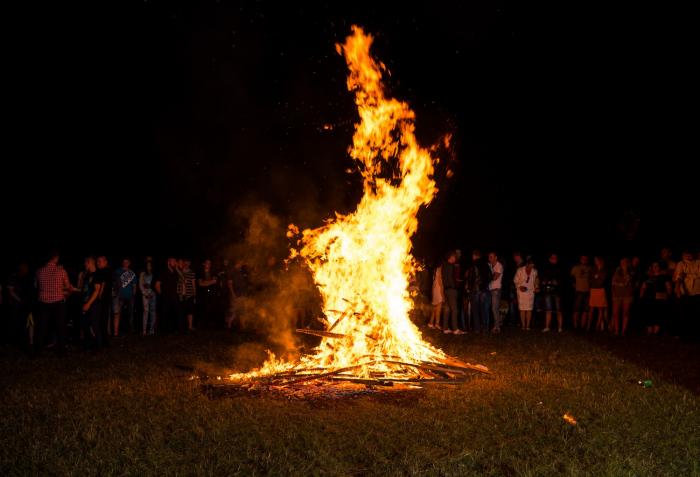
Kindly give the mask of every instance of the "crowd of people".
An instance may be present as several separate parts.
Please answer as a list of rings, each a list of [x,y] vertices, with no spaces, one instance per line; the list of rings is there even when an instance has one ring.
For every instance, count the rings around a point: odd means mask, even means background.
[[[664,248],[656,260],[643,267],[639,257],[623,257],[611,267],[602,256],[594,256],[592,264],[588,256],[582,254],[578,263],[569,269],[564,269],[556,253],[549,254],[541,267],[537,267],[532,257],[515,252],[506,266],[496,252],[490,252],[484,258],[479,250],[474,250],[468,263],[462,264],[460,250],[450,251],[442,262],[433,270],[431,296],[432,311],[428,326],[448,334],[483,333],[499,333],[507,320],[527,332],[533,328],[533,317],[542,316],[542,332],[565,331],[564,317],[570,318],[570,327],[574,329],[604,331],[621,336],[626,334],[633,320],[650,335],[665,333],[675,336],[697,336],[700,325],[700,254],[685,250],[679,262],[674,261],[670,249]]]
[[[211,259],[203,259],[199,272],[194,272],[190,259],[168,257],[163,270],[155,271],[153,257],[146,257],[140,272],[134,271],[130,258],[124,258],[116,269],[111,268],[107,256],[87,257],[82,270],[73,278],[60,263],[58,253],[51,253],[45,264],[32,273],[27,263],[21,263],[5,283],[2,291],[2,341],[15,343],[33,355],[51,347],[62,353],[68,342],[77,343],[85,349],[97,351],[109,345],[111,339],[137,333],[146,336],[158,334],[187,334],[195,331],[195,315],[201,326],[235,327],[235,300],[248,294],[248,277],[245,265],[240,260],[231,265],[225,259],[216,270]]]
[[[567,328],[602,331],[624,336],[632,323],[651,335],[665,333],[675,336],[697,336],[700,325],[700,254],[684,251],[680,261],[675,262],[669,249],[663,249],[658,259],[643,267],[639,257],[623,257],[610,267],[603,257],[582,256],[573,267],[563,267],[556,253],[550,253],[538,268],[532,257],[515,252],[507,263],[494,250],[483,257],[479,250],[472,251],[471,260],[463,261],[459,250],[451,251],[435,269],[423,292],[431,298],[428,327],[440,330],[446,334],[499,333],[506,323],[530,332],[540,320],[543,333]],[[33,355],[52,347],[61,354],[69,342],[85,349],[98,351],[109,345],[110,341],[129,334],[189,334],[197,327],[236,329],[238,300],[250,295],[251,285],[247,269],[242,261],[221,260],[216,267],[210,258],[203,260],[195,272],[188,258],[168,257],[162,269],[156,271],[153,258],[147,256],[138,272],[134,270],[130,259],[124,258],[114,270],[105,256],[87,257],[80,272],[69,274],[61,264],[57,253],[52,253],[49,259],[34,272],[23,262],[0,287],[0,334],[2,341],[15,343]]]

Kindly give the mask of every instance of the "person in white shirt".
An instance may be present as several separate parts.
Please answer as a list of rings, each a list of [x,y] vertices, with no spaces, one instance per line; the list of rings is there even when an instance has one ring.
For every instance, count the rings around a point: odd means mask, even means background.
[[[502,323],[500,312],[501,291],[503,275],[503,265],[498,260],[498,255],[494,252],[490,252],[488,256],[488,262],[491,273],[491,280],[489,283],[489,290],[491,297],[491,306],[494,319],[494,326],[492,331],[499,334]]]
[[[537,271],[534,267],[534,262],[530,259],[528,259],[525,266],[519,268],[515,274],[514,281],[517,290],[518,302],[518,306],[520,311],[521,325],[521,329],[529,331],[532,317],[532,311],[534,307],[534,300],[538,285],[538,276]]]
[[[433,273],[432,292],[432,305],[433,307],[429,324],[429,328],[437,329],[441,329],[441,316],[445,300],[442,279],[442,266],[438,266]]]
[[[683,252],[682,259],[675,268],[673,278],[675,291],[680,307],[681,327],[683,332],[697,336],[700,323],[700,255],[696,259],[691,251],[687,250]]]

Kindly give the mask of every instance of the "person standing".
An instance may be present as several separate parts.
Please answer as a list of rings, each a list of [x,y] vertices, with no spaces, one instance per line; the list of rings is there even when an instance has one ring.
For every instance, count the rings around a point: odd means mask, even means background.
[[[177,270],[177,260],[171,256],[167,260],[165,268],[156,279],[155,289],[160,298],[161,309],[159,314],[160,320],[159,332],[172,332],[176,330],[180,320],[180,308],[177,290],[179,278],[179,274]]]
[[[28,330],[29,318],[33,308],[35,300],[34,286],[33,279],[26,262],[21,262],[18,267],[16,273],[12,275],[8,281],[7,292],[8,290],[8,304],[10,308],[10,313],[11,339],[21,347],[25,351],[29,342],[28,337]]]
[[[657,335],[666,322],[669,311],[669,298],[672,292],[671,280],[667,273],[662,268],[659,262],[653,262],[649,275],[647,279],[642,285],[640,293],[645,306],[645,312],[646,316],[645,323],[648,335]]]
[[[572,268],[570,276],[574,278],[574,285],[575,291],[573,313],[572,323],[574,329],[585,328],[588,322],[590,294],[590,285],[592,273],[592,268],[589,264],[589,256],[583,255],[579,258],[579,263]]]
[[[512,253],[513,262],[512,266],[505,267],[507,272],[505,279],[503,283],[504,287],[507,291],[509,299],[508,320],[516,324],[519,322],[519,314],[517,302],[517,290],[514,284],[514,278],[517,271],[520,267],[525,266],[525,263],[521,252],[516,251]]]
[[[556,313],[559,334],[563,331],[563,314],[561,308],[561,286],[563,281],[561,270],[558,264],[558,255],[555,253],[551,253],[548,258],[548,264],[544,266],[540,278],[540,285],[542,290],[545,313],[545,328],[541,331],[549,333],[552,317],[552,313]]]
[[[520,267],[516,272],[514,279],[514,283],[517,290],[518,307],[520,312],[521,326],[523,330],[530,331],[531,322],[534,305],[535,294],[538,290],[538,274],[532,259],[528,259],[525,266]]]
[[[127,258],[122,260],[122,266],[115,271],[114,280],[114,287],[116,294],[113,306],[114,316],[114,337],[120,336],[120,321],[122,316],[128,320],[129,332],[134,332],[134,305],[137,282],[137,275],[130,269],[131,261]]]
[[[634,277],[629,258],[623,257],[612,278],[612,300],[613,304],[612,317],[610,331],[616,335],[625,335],[628,326],[630,315],[630,311],[634,297],[635,288]],[[619,322],[622,317],[622,323]]]
[[[607,321],[608,304],[607,300],[607,296],[605,288],[607,277],[607,271],[605,267],[605,263],[602,257],[596,256],[594,259],[594,266],[591,277],[591,286],[589,303],[590,311],[589,319],[586,325],[586,330],[588,331],[593,320],[593,316],[596,311],[598,312],[598,317],[595,329],[598,331],[604,331]]]
[[[111,328],[111,323],[113,303],[113,274],[106,256],[102,255],[97,257],[96,263],[99,276],[99,280],[103,285],[100,291],[98,302],[99,309],[102,343],[105,347],[109,345],[109,337]]]
[[[676,265],[674,277],[675,292],[679,302],[681,319],[681,330],[686,334],[697,336],[700,323],[700,256],[696,259],[690,251],[686,249],[683,253],[681,262]]]
[[[670,248],[665,247],[660,250],[660,259],[658,263],[663,273],[665,273],[671,278],[673,278],[677,264],[673,259],[673,255]]]
[[[465,273],[465,290],[469,297],[469,306],[471,327],[475,333],[488,333],[488,328],[490,309],[490,296],[489,287],[491,270],[486,262],[482,260],[480,250],[476,249],[472,251],[472,261]]]
[[[213,271],[212,266],[212,261],[206,258],[202,263],[202,270],[197,281],[198,289],[197,293],[199,305],[201,321],[209,326],[215,323],[219,323],[218,319],[219,295],[219,290],[217,276]]]
[[[491,309],[494,319],[494,323],[493,332],[498,334],[501,330],[501,319],[500,308],[502,284],[504,270],[503,266],[498,259],[496,252],[490,252],[488,256],[488,262],[491,274],[491,279],[488,286],[490,294],[491,305]]]
[[[250,283],[248,270],[242,259],[235,259],[233,268],[228,275],[230,281],[228,285],[229,289],[230,302],[229,307],[229,322],[233,325],[234,321],[238,327],[240,325],[240,321],[236,315],[240,312],[239,299],[249,295]],[[274,266],[274,258],[271,257],[268,261],[268,267]],[[268,277],[272,277],[271,273]]]
[[[48,338],[50,327],[55,330],[57,342],[57,351],[62,354],[65,350],[66,340],[66,328],[65,317],[66,313],[65,302],[66,293],[70,293],[73,289],[65,270],[59,263],[59,254],[55,252],[50,254],[50,258],[44,266],[36,271],[36,285],[38,290],[37,319],[36,327],[37,331],[34,342],[36,347],[36,351],[39,351],[48,344]]]
[[[149,256],[145,263],[145,270],[140,273],[139,278],[139,288],[141,292],[143,309],[142,326],[142,336],[150,335],[154,335],[157,323],[156,304],[156,295],[154,289],[154,283],[153,261]]]
[[[432,288],[432,308],[431,317],[428,326],[433,329],[441,329],[441,315],[445,300],[442,279],[442,265],[436,267],[433,273]]]
[[[178,296],[180,301],[181,313],[186,320],[186,329],[184,322],[181,326],[181,331],[188,333],[194,331],[193,322],[196,297],[196,279],[194,271],[191,268],[191,261],[188,259],[180,259],[178,262],[179,279],[178,284]]]
[[[448,334],[453,333],[456,334],[461,334],[465,333],[458,328],[458,312],[457,303],[458,297],[457,286],[455,278],[454,265],[457,259],[456,253],[453,251],[448,253],[447,257],[441,268],[442,280],[446,303],[449,308],[450,323],[445,320],[443,333]]]
[[[221,267],[217,274],[217,279],[220,291],[220,301],[221,311],[224,316],[224,322],[227,329],[231,330],[234,328],[235,312],[234,308],[236,293],[234,292],[232,274],[233,276],[233,270],[228,259],[224,258],[222,261]]]
[[[85,270],[81,281],[82,305],[81,326],[83,337],[83,345],[86,350],[90,348],[94,350],[98,350],[102,347],[99,298],[103,285],[101,281],[101,274],[97,273],[96,262],[95,257],[89,257],[85,259]]]

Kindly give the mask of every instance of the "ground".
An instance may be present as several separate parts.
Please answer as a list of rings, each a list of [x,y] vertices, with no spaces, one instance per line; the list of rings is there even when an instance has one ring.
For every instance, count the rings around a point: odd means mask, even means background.
[[[425,329],[426,338],[461,359],[490,366],[494,377],[478,376],[464,385],[435,387],[409,393],[381,394],[336,400],[294,401],[268,397],[209,398],[200,391],[200,381],[185,378],[192,374],[177,365],[212,370],[245,366],[261,358],[258,336],[199,331],[195,336],[120,339],[99,356],[73,351],[61,359],[49,354],[32,360],[9,348],[3,348],[0,357],[2,408],[0,419],[0,475],[17,475],[445,475],[542,476],[552,475],[669,476],[700,475],[699,345],[669,338],[630,337],[624,341],[608,337],[530,332],[509,329],[502,336],[445,336]],[[653,380],[650,389],[635,384],[640,378]],[[577,420],[575,427],[562,418],[567,412]]]

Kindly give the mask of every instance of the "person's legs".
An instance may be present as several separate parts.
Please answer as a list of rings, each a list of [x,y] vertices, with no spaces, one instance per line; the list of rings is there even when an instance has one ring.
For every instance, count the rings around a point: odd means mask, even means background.
[[[618,298],[613,298],[612,305],[612,316],[610,324],[610,330],[614,335],[619,335],[620,323],[620,314],[622,307],[622,299]]]
[[[542,305],[545,311],[545,328],[541,331],[546,332],[550,331],[550,327],[552,315],[552,295],[547,294],[542,297]]]
[[[31,306],[26,305],[21,307],[20,334],[19,333],[20,340],[19,342],[23,350],[31,352],[33,344],[34,318]]]
[[[135,296],[131,296],[125,300],[126,302],[126,308],[129,324],[129,333],[135,333],[134,321],[135,301]]]
[[[179,300],[175,304],[175,310],[177,318],[177,329],[179,333],[184,334],[187,332],[186,315],[184,308],[184,302]]]
[[[50,312],[48,304],[40,302],[37,306],[37,312],[35,316],[34,348],[35,352],[42,352],[46,346],[48,341]]]
[[[525,311],[525,320],[526,330],[530,330],[530,326],[532,317],[532,310],[529,310]]]
[[[490,334],[490,322],[491,300],[491,295],[489,291],[484,291],[480,293],[481,307],[481,323],[482,329],[484,334]]]
[[[81,311],[80,320],[80,326],[82,333],[82,339],[83,349],[86,350],[88,349],[92,342],[92,335],[90,327],[91,324],[90,321],[89,311]]]
[[[622,307],[622,326],[621,330],[618,334],[625,336],[629,321],[630,317],[630,311],[632,303],[632,298],[623,300]]]
[[[67,333],[65,318],[66,312],[65,302],[59,302],[52,305],[52,309],[53,321],[56,327],[57,346],[58,352],[63,352],[65,349]]]
[[[109,344],[109,335],[110,325],[109,327],[111,312],[111,307],[108,302],[102,302],[97,305],[98,307],[98,312],[100,316],[100,324],[102,344],[106,348]]]
[[[599,307],[595,307],[594,309],[597,310],[597,317],[596,328],[595,326],[596,331],[604,331],[605,326],[604,325],[604,319],[603,308]]]
[[[690,318],[687,323],[689,330],[688,334],[689,334],[691,338],[697,339],[700,338],[700,295],[695,295],[690,297],[690,302],[689,306],[690,314]]]
[[[194,299],[192,298],[188,298],[186,302],[186,306],[187,320],[188,331],[192,331],[194,330],[193,323],[194,303]]]
[[[442,303],[438,303],[440,304],[433,305],[432,311],[429,323],[429,327],[434,328],[439,325],[440,314],[440,310],[442,306]]]
[[[580,314],[581,306],[581,293],[576,290],[574,297],[573,309],[572,318],[572,325],[573,329],[578,329],[580,324],[581,312]]]
[[[120,322],[122,307],[122,299],[118,296],[113,299],[113,329],[112,329],[114,337],[118,337],[120,333]]]
[[[500,312],[501,292],[500,288],[495,290],[491,290],[491,310],[493,314],[494,320],[494,332],[500,332],[502,321]]]
[[[561,307],[561,297],[557,295],[554,295],[554,304],[556,311],[557,316],[558,332],[562,333],[563,329],[563,315]]]
[[[453,332],[458,329],[458,320],[457,297],[457,291],[452,289],[448,290],[445,290],[445,294],[450,310],[450,318],[451,316],[450,324]]]
[[[519,311],[517,303],[517,295],[515,291],[511,289],[509,299],[509,309],[508,316],[509,314],[508,323],[516,326],[519,318]]]
[[[600,312],[602,317],[602,326],[601,331],[604,331],[605,327],[609,327],[608,314],[608,310],[607,305],[602,308],[601,308]]]
[[[165,331],[168,333],[174,333],[178,331],[179,322],[178,305],[177,298],[170,298],[167,300],[167,304],[165,308],[167,314],[163,317],[164,319]]]
[[[95,303],[91,308],[90,312],[91,316],[91,326],[94,334],[95,342],[95,349],[99,350],[103,347],[103,343],[100,312],[99,305]]]
[[[149,306],[150,310],[151,318],[149,333],[154,334],[156,329],[158,325],[157,302],[157,298],[155,295],[150,299]]]
[[[481,309],[482,309],[479,298],[479,292],[471,292],[470,295],[470,307],[471,321],[473,329],[475,333],[481,333]]]
[[[147,329],[149,317],[150,313],[151,315],[150,299],[144,295],[142,297],[142,304],[143,308],[142,315],[142,334],[144,337],[147,333]]]

